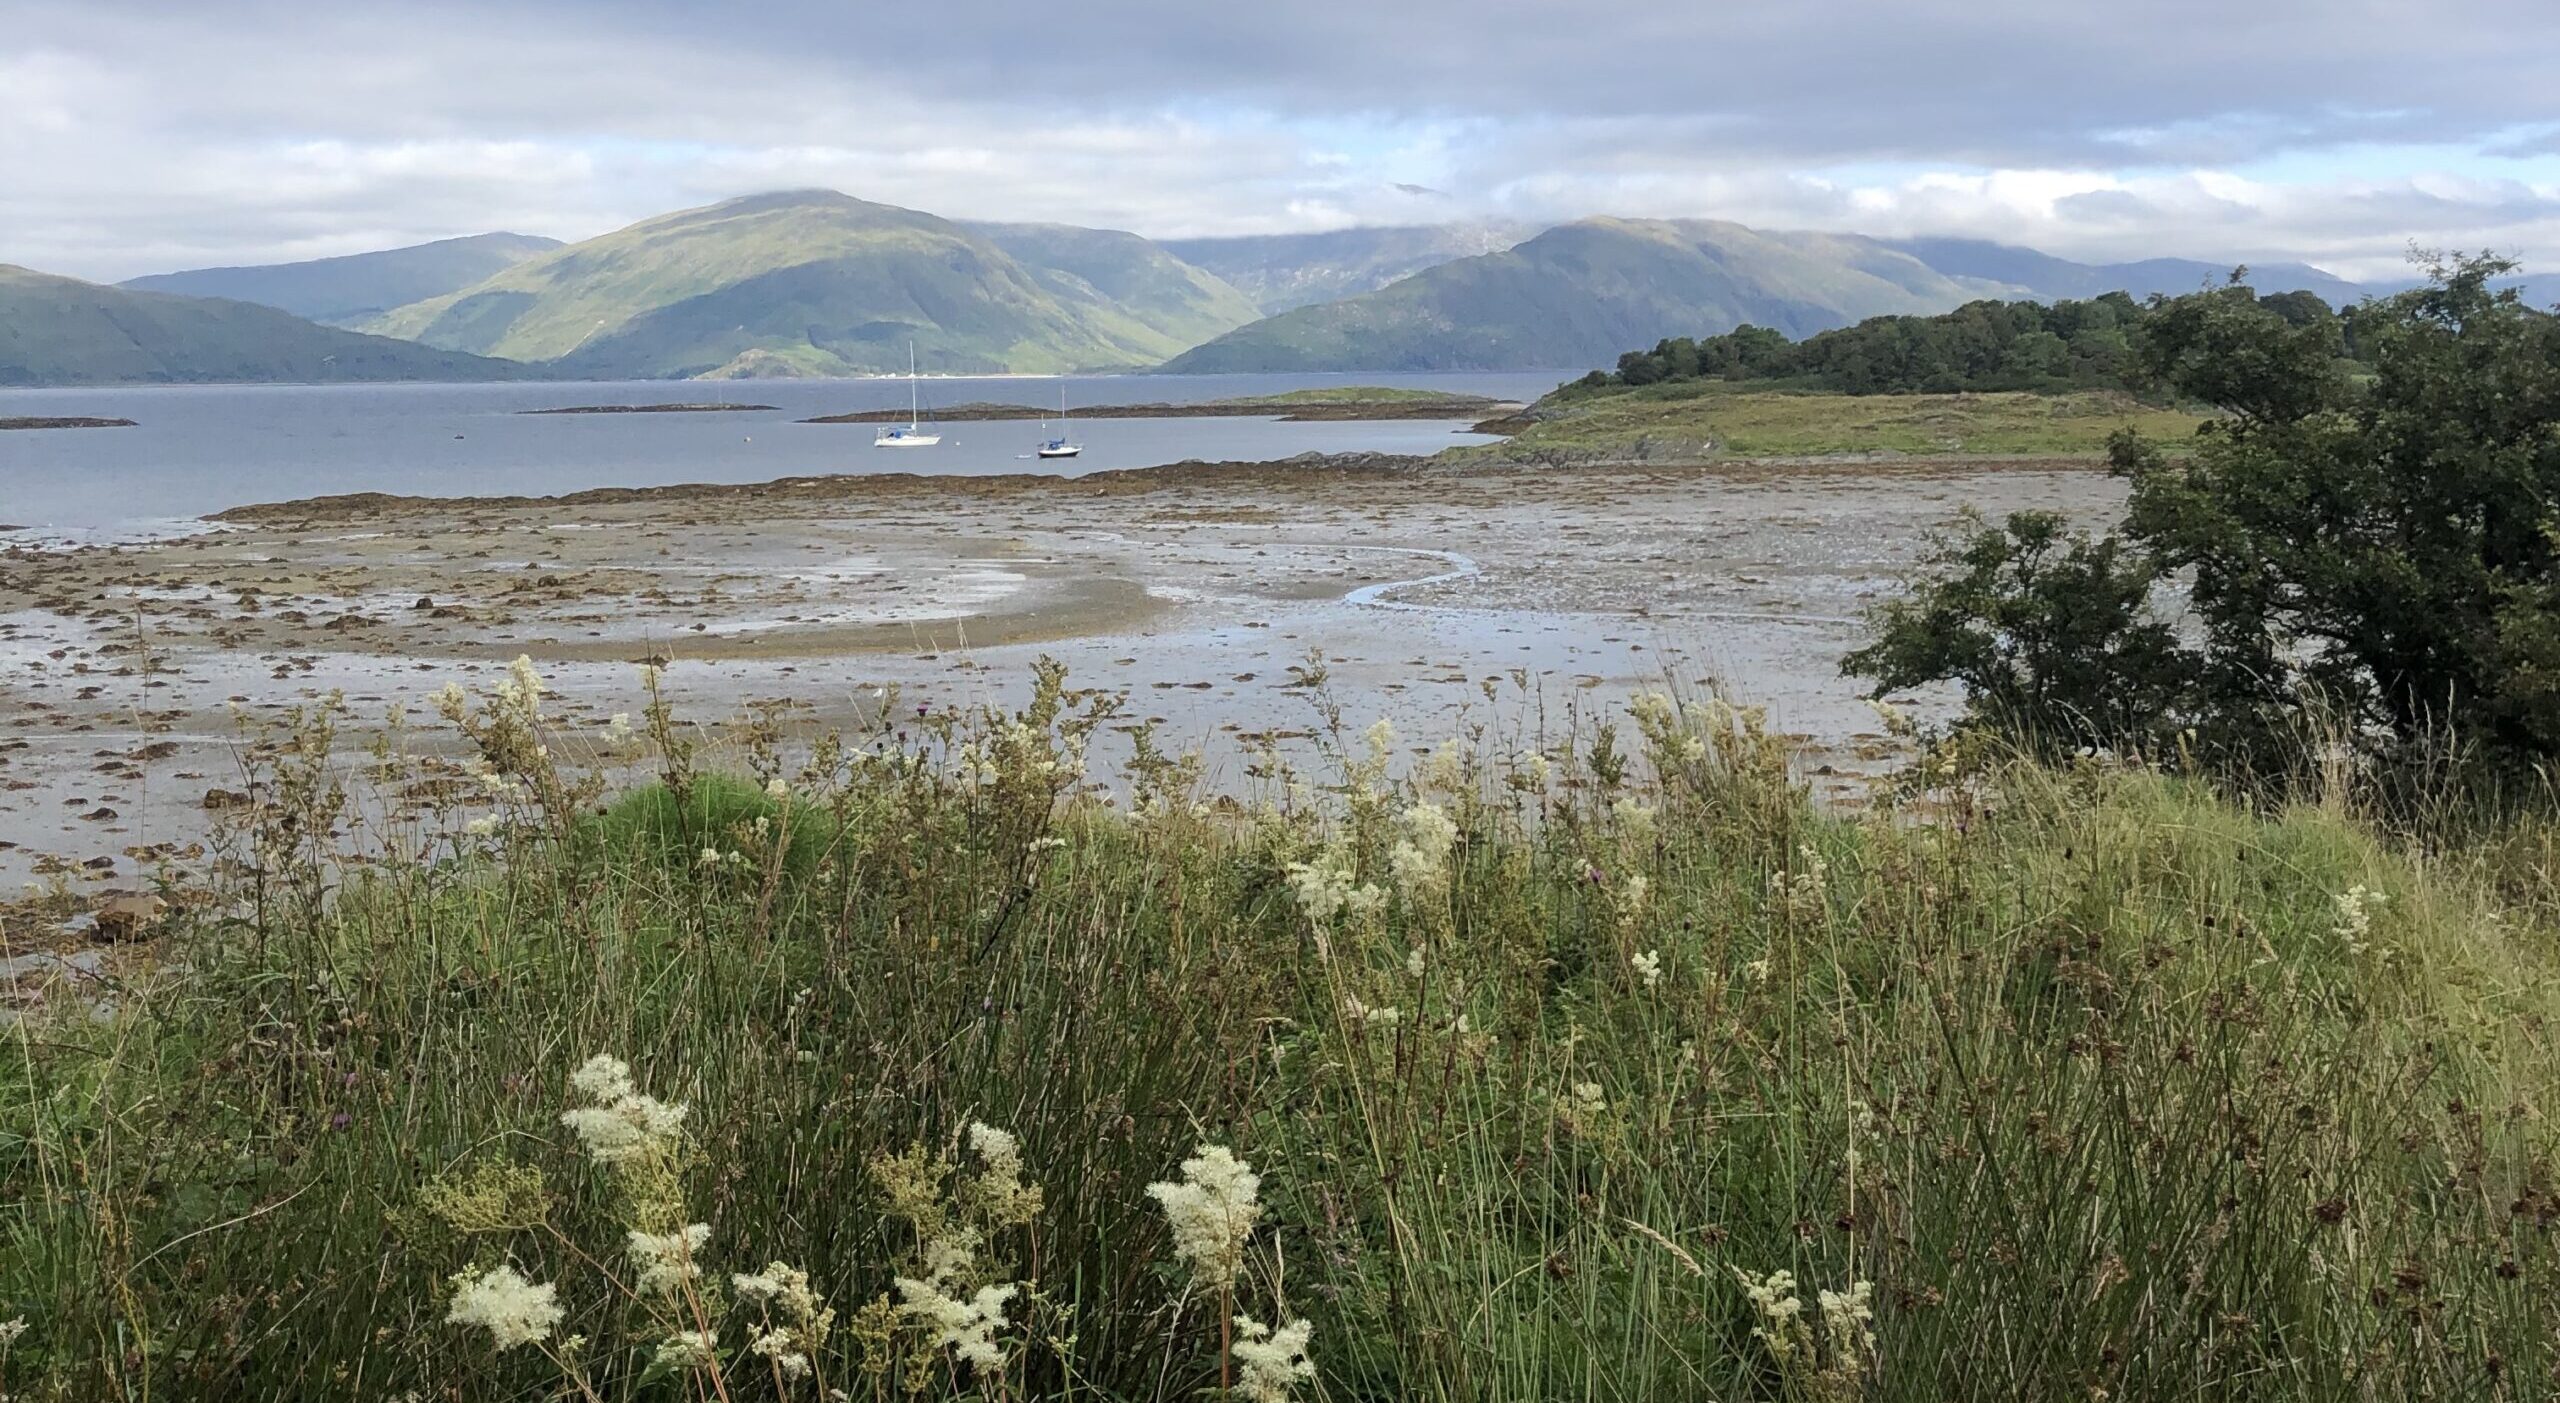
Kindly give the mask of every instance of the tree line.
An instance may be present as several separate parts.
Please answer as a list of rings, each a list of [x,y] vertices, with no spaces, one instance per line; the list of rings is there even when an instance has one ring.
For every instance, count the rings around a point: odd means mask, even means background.
[[[1665,338],[1648,351],[1628,351],[1612,371],[1594,370],[1577,387],[1594,390],[1699,381],[1786,382],[1805,388],[1852,394],[2141,389],[2140,338],[2163,298],[2147,303],[2117,292],[2078,302],[1978,301],[1939,316],[1883,315],[1793,343],[1773,329],[1747,324],[1721,336]],[[2341,355],[2355,354],[2354,312],[2341,316],[2313,293],[2295,291],[2252,297],[2256,306],[2290,327],[2316,328],[2337,341]]]

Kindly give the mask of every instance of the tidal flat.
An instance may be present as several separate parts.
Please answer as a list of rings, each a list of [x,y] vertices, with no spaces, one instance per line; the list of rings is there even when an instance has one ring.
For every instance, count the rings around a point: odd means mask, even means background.
[[[1887,744],[1858,684],[1836,672],[1869,604],[1897,589],[1933,531],[1963,512],[2046,508],[2098,520],[2115,509],[2118,485],[2080,459],[1494,468],[1368,456],[1268,464],[1197,464],[1067,477],[835,477],[511,499],[341,498],[248,508],[173,541],[0,555],[0,875],[132,884],[168,862],[185,867],[263,727],[292,707],[342,695],[341,738],[353,754],[406,714],[398,744],[431,754],[449,744],[425,699],[450,680],[472,686],[525,654],[546,674],[569,733],[640,709],[642,663],[657,662],[676,711],[712,739],[760,714],[803,736],[877,719],[878,709],[1010,700],[1044,653],[1066,662],[1073,685],[1125,692],[1129,723],[1155,722],[1160,744],[1203,749],[1213,784],[1263,741],[1304,739],[1319,722],[1308,669],[1352,718],[1390,717],[1414,747],[1472,734],[1531,749],[1593,705],[1670,683],[1765,707],[1823,796],[1852,802]]]

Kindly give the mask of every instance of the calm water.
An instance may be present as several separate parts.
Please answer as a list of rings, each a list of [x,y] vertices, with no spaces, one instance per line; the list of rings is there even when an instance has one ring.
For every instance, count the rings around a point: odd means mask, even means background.
[[[130,417],[137,428],[0,432],[0,523],[48,537],[101,538],[145,535],[231,506],[360,491],[439,496],[566,493],[592,487],[759,481],[794,475],[899,471],[961,475],[1027,471],[1088,472],[1188,460],[1263,460],[1312,451],[1428,452],[1478,439],[1445,422],[1282,423],[1266,419],[1076,420],[1081,459],[1035,465],[1027,456],[1042,434],[1036,420],[947,424],[940,447],[891,451],[872,448],[873,426],[798,424],[809,416],[905,405],[904,380],[692,383],[648,382],[428,385],[128,387],[0,391],[0,416]],[[1560,373],[1427,375],[1074,377],[1064,382],[1070,404],[1186,402],[1330,385],[1379,384],[1529,400],[1567,377]],[[1060,380],[946,378],[923,382],[927,404],[1056,402]],[[527,408],[682,401],[774,404],[769,413],[525,416]]]

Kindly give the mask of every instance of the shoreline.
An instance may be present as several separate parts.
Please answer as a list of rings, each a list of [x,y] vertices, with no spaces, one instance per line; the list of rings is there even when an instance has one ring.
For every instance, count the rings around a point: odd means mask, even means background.
[[[1080,407],[1073,416],[1087,419],[1268,418],[1281,422],[1351,422],[1499,418],[1497,411],[1519,412],[1516,402],[1455,395],[1445,397],[1331,401],[1246,398],[1185,403],[1156,402]],[[939,423],[1047,420],[1061,417],[1046,407],[978,401],[935,411],[931,418]],[[869,424],[906,422],[910,413],[889,408],[810,417],[795,422],[810,424]]]

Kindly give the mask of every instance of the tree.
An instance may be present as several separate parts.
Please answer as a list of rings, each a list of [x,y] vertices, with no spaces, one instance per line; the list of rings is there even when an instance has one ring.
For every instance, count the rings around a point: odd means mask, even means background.
[[[1940,678],[1962,682],[2003,723],[2139,743],[2170,727],[2195,727],[2210,752],[2242,766],[2281,762],[2309,709],[2320,707],[2378,755],[2401,754],[2449,736],[2490,766],[2518,769],[2560,758],[2560,321],[2488,286],[2513,265],[2488,255],[2435,264],[2428,286],[2357,309],[2350,319],[2369,377],[2342,370],[2340,324],[2291,303],[2265,304],[2239,286],[2154,302],[2135,339],[2140,366],[2174,394],[2219,408],[2187,453],[2171,454],[2123,435],[2111,447],[2111,467],[2132,484],[2121,532],[2062,551],[2098,599],[2081,603],[2069,631],[2050,628],[2061,580],[2041,558],[2033,570],[1984,573],[1980,560],[2029,549],[2039,529],[1984,530],[1946,556],[1914,601],[1882,612],[1878,640],[1846,664],[1889,689]],[[2017,675],[1982,667],[1986,637]],[[2150,602],[2184,596],[2172,612]]]

